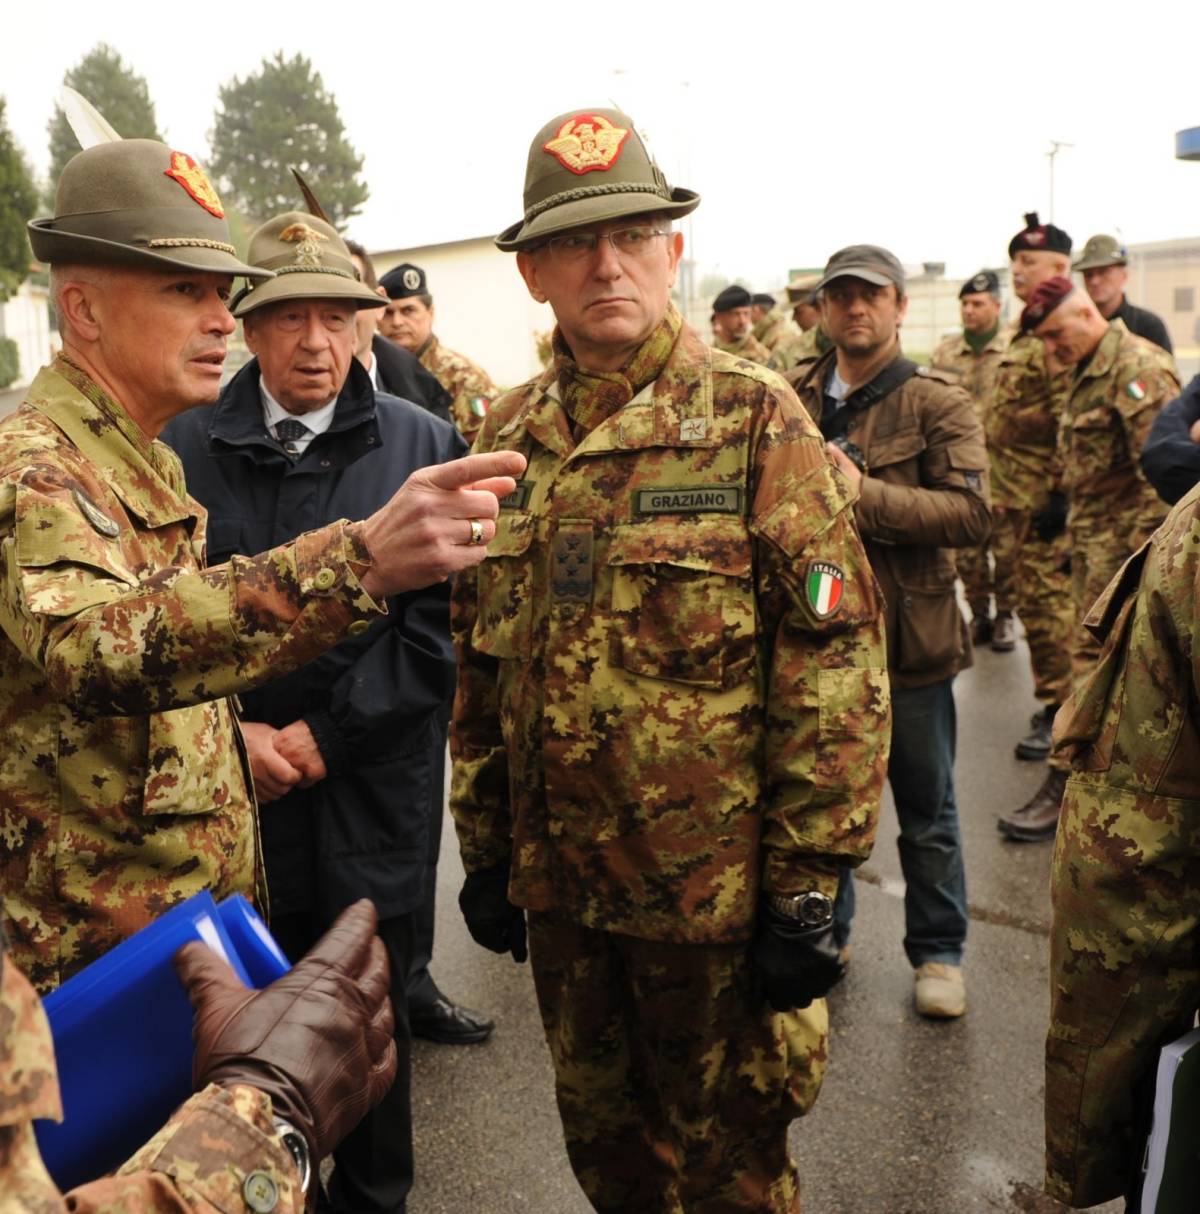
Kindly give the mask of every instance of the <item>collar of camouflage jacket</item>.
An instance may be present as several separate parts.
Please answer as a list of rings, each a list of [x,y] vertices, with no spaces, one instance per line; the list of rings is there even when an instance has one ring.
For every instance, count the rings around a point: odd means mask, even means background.
[[[619,372],[591,372],[579,367],[557,327],[553,335],[554,369],[562,403],[575,424],[587,433],[632,401],[639,392],[659,378],[667,364],[679,336],[682,320],[674,306],[670,304],[664,317]]]
[[[164,444],[150,440],[117,403],[81,369],[60,354],[51,366],[40,370],[26,396],[27,403],[54,423],[87,460],[103,470],[103,475],[129,512],[153,528],[197,517],[196,508],[187,497],[182,469],[177,457]]]
[[[526,406],[501,428],[498,437],[507,439],[522,429],[543,445],[563,457],[656,447],[712,447],[718,445],[713,422],[712,350],[683,324],[659,377],[641,388],[628,403],[589,432],[572,452],[568,419],[561,396],[556,368],[553,364],[532,385]]]
[[[1129,332],[1121,320],[1114,320],[1109,322],[1108,328],[1090,357],[1083,360],[1078,370],[1077,380],[1100,378],[1110,373],[1116,362],[1123,336]]]

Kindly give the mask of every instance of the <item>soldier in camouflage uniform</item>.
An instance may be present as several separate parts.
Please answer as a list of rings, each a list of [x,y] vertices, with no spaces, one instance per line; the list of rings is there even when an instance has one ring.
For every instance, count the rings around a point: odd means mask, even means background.
[[[598,110],[556,117],[531,144],[523,219],[496,238],[499,248],[518,251],[518,266],[534,299],[550,302],[557,319],[552,367],[494,404],[476,448],[526,452],[530,468],[503,509],[495,557],[456,585],[454,630],[462,661],[452,734],[454,812],[467,878],[459,901],[475,940],[524,960],[526,930],[571,1165],[595,1209],[606,1212],[795,1214],[799,1183],[786,1146],[788,1123],[816,1098],[827,1050],[823,993],[842,971],[830,935],[838,866],[858,864],[870,851],[890,720],[879,598],[853,520],[853,497],[791,391],[771,372],[703,345],[668,300],[683,241],[669,223],[698,204],[696,194],[669,186],[624,113]],[[623,301],[600,309],[593,301],[616,293]]]
[[[467,357],[443,346],[433,332],[434,316],[433,298],[428,289],[424,269],[405,263],[390,270],[379,280],[390,301],[379,323],[380,332],[418,357],[421,364],[435,376],[452,397],[451,418],[465,439],[472,442],[498,390],[486,372]]]
[[[781,341],[772,352],[767,365],[772,369],[784,373],[791,370],[804,361],[817,358],[833,346],[820,324],[819,300],[815,289],[821,277],[820,273],[797,278],[789,282],[787,290],[794,321],[799,332]]]
[[[1144,1131],[1160,1046],[1190,1030],[1200,1003],[1200,847],[1200,730],[1195,709],[1200,690],[1200,488],[1193,488],[1093,606],[1085,623],[1102,649],[1099,661],[1055,721],[1056,748],[1073,769],[1064,796],[1052,870],[1051,1019],[1046,1048],[1045,1104],[1047,1192],[1073,1206],[1086,1207],[1131,1192],[1139,1179]]]
[[[772,295],[765,293],[752,294],[751,310],[753,325],[751,332],[753,337],[772,354],[780,343],[799,336],[799,331],[788,316],[777,308],[777,302]]]
[[[945,338],[933,352],[932,367],[950,375],[969,392],[982,426],[992,401],[1000,359],[1012,335],[1002,327],[1000,316],[1001,301],[998,277],[991,271],[981,271],[963,284],[959,294],[963,333]],[[1009,652],[1016,646],[1012,616],[1016,603],[1011,568],[997,568],[994,580],[989,559],[989,544],[975,549],[959,549],[954,556],[972,615],[972,640],[975,646],[991,642],[993,650]],[[989,601],[995,589],[997,614],[1001,621],[1001,636],[995,637]]]
[[[770,352],[752,333],[752,297],[745,288],[735,285],[731,285],[722,290],[713,301],[712,327],[714,335],[713,348],[765,366],[770,359]]]
[[[1000,565],[1011,568],[1015,582],[1017,610],[1025,629],[1039,710],[1032,716],[1030,733],[1016,744],[1016,757],[1034,762],[1050,755],[1050,731],[1055,712],[1071,690],[1069,646],[1074,620],[1068,576],[1069,546],[1065,532],[1066,504],[1057,449],[1058,420],[1070,390],[1070,371],[1064,367],[1050,368],[1042,342],[1031,333],[1016,333],[1001,359],[993,402],[985,423],[991,474],[993,518],[992,546]],[[1041,224],[1035,212],[1026,215],[1026,226],[1008,244],[1014,292],[1024,303],[1039,283],[1068,270],[1071,238],[1054,224]],[[1026,803],[997,823],[1002,834],[1016,841],[1033,841],[1053,836],[1043,818],[1058,808],[1066,775],[1064,764],[1051,757],[1043,783]],[[1032,830],[1025,827],[1026,818],[1038,823]]]
[[[480,559],[496,505],[492,492],[450,489],[502,468],[463,462],[415,474],[386,508],[360,524],[340,520],[256,557],[204,569],[205,511],[186,494],[179,460],[154,437],[172,414],[216,398],[228,334],[235,328],[226,303],[234,274],[271,275],[236,261],[217,195],[193,159],[152,140],[103,143],[75,156],[61,176],[56,217],[30,223],[34,253],[52,266],[51,284],[63,331],[63,354],[37,376],[22,406],[0,425],[0,721],[8,744],[0,771],[0,891],[7,895],[15,959],[38,989],[49,990],[180,900],[197,892],[262,894],[252,786],[234,716],[234,693],[299,666],[378,617],[385,595],[427,583]]]
[[[241,986],[226,963],[199,943],[181,950],[176,966],[196,1009],[196,1093],[112,1176],[82,1184],[63,1196],[45,1169],[34,1134],[34,1119],[63,1120],[52,1038],[45,1011],[25,976],[4,955],[7,946],[0,926],[0,1208],[36,1214],[234,1214],[302,1214],[319,1155],[338,1141],[381,1096],[395,1071],[387,991],[387,959],[378,940],[371,941],[376,917],[369,904],[360,902],[290,974],[256,996]],[[212,1047],[245,1042],[240,1058]],[[308,1024],[321,1024],[321,1034],[305,1030]]]

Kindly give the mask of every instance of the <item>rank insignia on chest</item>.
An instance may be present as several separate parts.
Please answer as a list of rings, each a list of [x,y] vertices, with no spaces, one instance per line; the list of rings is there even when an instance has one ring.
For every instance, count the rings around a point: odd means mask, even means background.
[[[561,602],[590,602],[592,594],[593,572],[593,538],[590,525],[572,527],[568,524],[556,530],[551,549],[551,584],[554,597]]]
[[[810,563],[805,583],[806,595],[816,615],[822,619],[832,616],[836,611],[841,601],[844,587],[844,573],[839,567],[831,563],[820,561],[814,561]]]
[[[607,171],[617,160],[630,131],[616,126],[603,116],[592,114],[579,114],[564,122],[553,139],[543,145],[543,150],[556,158],[563,167],[578,175],[593,171]]]
[[[1146,385],[1141,379],[1132,381],[1126,385],[1125,391],[1129,397],[1136,401],[1140,401],[1146,398]]]
[[[499,499],[499,509],[504,510],[517,510],[526,508],[533,488],[533,482],[525,480],[518,480],[512,492]]]
[[[79,489],[72,489],[72,497],[76,505],[92,527],[99,533],[108,538],[115,538],[119,535],[120,527],[118,523],[103,512]]]
[[[707,433],[707,420],[703,417],[689,417],[681,420],[680,427],[680,441],[685,442],[703,441]]]

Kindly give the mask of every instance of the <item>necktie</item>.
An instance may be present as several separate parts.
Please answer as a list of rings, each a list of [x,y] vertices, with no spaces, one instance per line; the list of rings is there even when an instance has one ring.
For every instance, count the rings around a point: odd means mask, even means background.
[[[283,446],[286,453],[292,456],[298,455],[299,450],[297,444],[300,440],[310,435],[310,429],[302,422],[292,418],[287,418],[276,423],[275,430],[276,436]]]

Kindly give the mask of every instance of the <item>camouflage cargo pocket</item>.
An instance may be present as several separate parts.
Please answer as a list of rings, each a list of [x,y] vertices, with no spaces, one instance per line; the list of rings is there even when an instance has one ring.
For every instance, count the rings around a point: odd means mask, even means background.
[[[214,804],[214,793],[228,788],[228,780],[223,778],[222,768],[241,764],[233,740],[233,729],[227,702],[221,700],[149,715],[147,734],[147,764],[142,809],[145,815],[171,814],[188,815],[208,813],[220,807]]]
[[[530,655],[533,606],[533,572],[529,552],[534,532],[534,518],[526,510],[502,510],[498,518],[496,536],[488,546],[488,555],[477,571],[477,615],[471,637],[472,648],[496,658],[523,659]]]
[[[683,522],[666,520],[618,526],[609,545],[608,562],[612,577],[611,608],[614,624],[609,653],[610,663],[633,674],[714,689],[733,689],[752,675],[756,656],[755,635],[756,621],[749,533],[742,519],[703,516]]]

